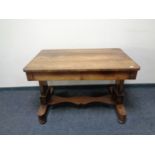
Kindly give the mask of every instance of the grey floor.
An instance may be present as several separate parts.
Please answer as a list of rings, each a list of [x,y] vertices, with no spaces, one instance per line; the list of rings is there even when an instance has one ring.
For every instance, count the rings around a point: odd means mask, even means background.
[[[0,134],[25,134],[23,135],[32,134],[96,134],[106,134],[110,135],[119,134],[155,134],[155,85],[143,85],[135,86],[131,85],[126,87],[125,103],[128,114],[128,118],[126,124],[119,124],[113,107],[106,106],[95,104],[83,107],[79,107],[69,104],[63,104],[49,109],[47,121],[46,125],[40,125],[36,116],[37,111],[39,103],[39,91],[38,87],[30,88],[4,88],[0,89]],[[76,86],[72,87],[56,87],[54,93],[62,96],[85,95],[104,94],[106,91],[105,87],[99,86]]]

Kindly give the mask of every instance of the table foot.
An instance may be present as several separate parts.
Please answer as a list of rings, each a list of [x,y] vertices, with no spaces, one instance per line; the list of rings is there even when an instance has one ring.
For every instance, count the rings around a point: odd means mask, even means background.
[[[124,124],[126,121],[126,112],[125,108],[123,104],[117,104],[116,103],[115,108],[118,118],[118,120],[120,124]]]
[[[41,124],[45,124],[46,122],[46,116],[48,108],[48,106],[46,105],[41,104],[38,111],[38,119],[40,123]]]
[[[39,116],[38,119],[40,124],[42,124],[42,125],[46,123],[46,116]]]

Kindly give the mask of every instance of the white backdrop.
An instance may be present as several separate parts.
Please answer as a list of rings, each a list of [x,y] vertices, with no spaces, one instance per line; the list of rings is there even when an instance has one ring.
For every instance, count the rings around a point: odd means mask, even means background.
[[[138,74],[137,80],[127,81],[127,83],[155,83],[155,20],[0,20],[0,87],[6,87],[27,86],[38,85],[38,82],[28,82],[25,75],[23,71],[23,67],[42,49],[63,48],[109,48],[107,47],[121,48],[141,66],[141,69]],[[58,82],[53,82],[55,84],[61,84]],[[97,83],[103,83],[101,80]],[[63,82],[64,85],[69,82]],[[90,83],[96,83],[95,81]]]

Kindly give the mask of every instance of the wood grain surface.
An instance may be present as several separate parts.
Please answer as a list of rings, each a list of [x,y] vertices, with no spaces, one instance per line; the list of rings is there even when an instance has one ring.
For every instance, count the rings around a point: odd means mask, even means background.
[[[75,71],[73,72],[80,71],[128,71],[139,70],[139,65],[137,64],[119,48],[107,48],[103,49],[65,49],[47,50],[43,50],[27,65],[24,69],[25,72],[54,72]]]

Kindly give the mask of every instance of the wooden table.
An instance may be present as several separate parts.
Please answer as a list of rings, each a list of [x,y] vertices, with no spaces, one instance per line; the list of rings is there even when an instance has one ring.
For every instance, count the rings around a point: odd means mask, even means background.
[[[124,80],[131,79],[136,79],[137,71],[141,68],[137,64],[120,49],[118,48],[106,48],[104,49],[63,49],[43,50],[23,69],[26,73],[27,79],[30,81],[39,81],[40,91],[40,106],[38,112],[38,117],[41,124],[44,124],[46,121],[46,117],[48,105],[53,105],[58,104],[62,102],[70,102],[79,105],[83,104],[83,105],[87,104],[91,102],[97,102],[111,105],[114,105],[120,123],[125,123],[126,117],[126,111],[123,103],[124,91],[123,87],[124,85]],[[105,96],[95,97],[84,96],[78,97],[66,97],[52,96],[53,88],[47,84],[47,80],[115,80],[115,84],[109,87],[109,94]]]

